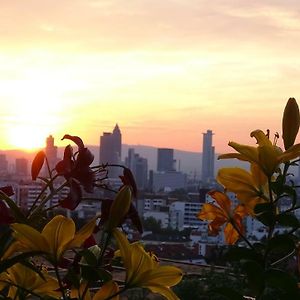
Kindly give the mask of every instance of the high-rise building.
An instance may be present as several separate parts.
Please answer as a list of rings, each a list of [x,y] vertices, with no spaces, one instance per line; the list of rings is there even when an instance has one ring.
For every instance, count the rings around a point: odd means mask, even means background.
[[[54,145],[54,139],[52,135],[49,135],[46,140],[46,144],[45,151],[46,157],[47,157],[50,169],[51,170],[54,168],[59,160],[57,156],[57,146]]]
[[[102,136],[100,138],[100,158],[99,160],[100,164],[120,164],[121,162],[121,132],[117,123],[114,128],[112,133],[108,132],[104,132]],[[111,167],[113,168],[109,168],[109,177],[113,177],[113,178],[117,177],[120,173],[120,169],[119,171],[116,167]]]
[[[157,171],[160,172],[170,172],[175,171],[175,169],[174,165],[176,161],[174,159],[174,149],[166,148],[158,148],[157,151]]]
[[[129,147],[128,151],[128,155],[125,160],[125,164],[132,172],[134,176],[138,189],[142,190],[146,188],[147,188],[148,184],[147,176],[148,170],[148,163],[147,159],[140,156],[139,154],[135,153],[134,149]]]
[[[214,167],[215,153],[215,149],[212,145],[212,138],[213,134],[212,130],[207,130],[207,132],[203,134],[203,140],[202,161],[202,179],[201,177],[203,184],[208,183],[214,179]]]
[[[0,175],[6,175],[8,172],[8,162],[5,154],[0,154]]]
[[[28,160],[24,158],[17,158],[15,162],[15,171],[16,175],[25,176],[29,175],[28,174]]]

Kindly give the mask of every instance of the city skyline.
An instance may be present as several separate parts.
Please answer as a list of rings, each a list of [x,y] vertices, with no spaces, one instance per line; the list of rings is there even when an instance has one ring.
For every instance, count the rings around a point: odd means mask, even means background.
[[[201,132],[209,128],[215,133],[214,142],[217,153],[229,152],[228,141],[233,140],[241,143],[256,144],[250,137],[250,131],[257,129],[270,129],[271,133],[282,132],[280,126],[283,109],[288,98],[293,97],[300,101],[299,79],[300,69],[300,4],[296,1],[243,1],[174,0],[160,1],[134,0],[124,6],[120,0],[78,0],[74,1],[62,0],[55,6],[51,0],[31,1],[8,1],[1,3],[1,40],[0,102],[1,106],[0,123],[1,136],[0,149],[22,148],[27,149],[43,147],[45,137],[51,134],[57,138],[57,146],[65,146],[59,139],[66,133],[81,136],[87,145],[97,145],[100,133],[110,130],[112,124],[119,123],[124,132],[123,143],[132,144],[151,145],[162,148],[171,148],[197,152],[202,148]]]

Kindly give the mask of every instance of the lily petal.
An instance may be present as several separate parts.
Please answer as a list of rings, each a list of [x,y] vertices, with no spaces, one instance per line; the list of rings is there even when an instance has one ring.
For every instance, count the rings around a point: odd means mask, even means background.
[[[173,291],[169,288],[159,285],[151,285],[153,286],[148,286],[146,287],[154,293],[157,293],[164,296],[166,299],[171,300],[180,300]]]
[[[222,218],[226,220],[227,218],[227,217],[222,210],[218,207],[214,205],[209,203],[205,203],[202,207],[202,210],[198,213],[197,217],[202,220],[213,220],[217,217]]]
[[[42,251],[47,253],[49,252],[49,248],[50,246],[48,242],[40,232],[30,226],[23,224],[16,223],[11,225],[11,227],[14,231],[13,236],[21,243],[21,247],[25,250],[30,251]]]
[[[43,237],[45,238],[50,246],[50,251],[53,255],[55,259],[59,259],[66,248],[66,245],[74,238],[75,230],[75,225],[73,220],[60,215],[54,217],[51,221],[46,224],[42,232]]]
[[[118,284],[116,282],[112,281],[108,281],[101,287],[99,291],[94,295],[93,300],[104,300],[112,296],[118,292],[119,290]],[[119,300],[119,295],[117,295],[110,299],[115,300]]]
[[[239,234],[238,233],[231,223],[227,223],[224,229],[225,240],[227,244],[231,245],[235,243],[239,238]]]
[[[241,154],[245,161],[246,160],[252,162],[258,162],[258,152],[256,147],[254,147],[246,145],[239,144],[235,142],[229,142],[229,144],[228,145],[235,149],[235,150]]]
[[[158,267],[152,270],[150,270],[144,273],[142,277],[141,276],[142,285],[146,286],[157,285],[162,285],[168,287],[173,286],[177,284],[181,281],[183,275],[182,271],[178,268],[173,266],[158,266]]]
[[[70,241],[69,245],[68,243],[68,248],[74,248],[79,247],[83,244],[85,240],[91,236],[93,232],[96,225],[96,219],[99,217],[95,217],[97,218],[94,218],[89,222],[82,227],[75,235],[74,239]]]

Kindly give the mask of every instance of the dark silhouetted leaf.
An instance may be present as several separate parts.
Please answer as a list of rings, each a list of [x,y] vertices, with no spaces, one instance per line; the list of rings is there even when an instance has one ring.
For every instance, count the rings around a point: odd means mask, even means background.
[[[298,219],[295,215],[288,213],[290,214],[285,213],[287,214],[281,214],[276,217],[277,221],[280,225],[294,228],[298,228],[300,227],[300,223]]]
[[[93,252],[88,249],[83,249],[85,250],[80,251],[78,254],[82,256],[85,260],[85,263],[91,266],[96,266],[98,261],[96,256],[95,256]]]
[[[266,270],[265,276],[266,284],[276,289],[279,289],[284,291],[286,295],[286,299],[300,299],[300,295],[299,290],[297,285],[297,281],[295,277],[281,270],[277,269],[271,269],[267,271]]]
[[[123,170],[123,176],[119,176],[122,181],[123,185],[129,185],[131,187],[133,196],[136,198],[137,196],[137,186],[133,175],[130,169],[125,167]]]
[[[264,275],[264,270],[262,266],[255,261],[249,261],[251,260],[247,261],[242,264],[242,268],[245,272],[247,276],[247,280],[250,288],[254,291],[256,295],[261,293],[265,286]]]
[[[128,217],[132,222],[133,224],[140,233],[143,233],[143,227],[140,218],[136,209],[132,202],[131,204],[127,215],[127,219]]]
[[[1,191],[9,197],[10,196],[14,195],[14,191],[12,187],[13,186],[4,186],[0,188],[0,192]]]
[[[222,287],[220,288],[216,288],[214,291],[215,293],[220,295],[229,300],[242,300],[244,299],[243,295],[239,293],[231,288],[227,287]]]
[[[278,253],[284,256],[292,252],[295,248],[295,243],[291,236],[290,236],[286,234],[282,235],[274,236],[271,240],[270,239],[267,245],[267,253],[273,253],[278,254]]]
[[[16,222],[23,223],[27,223],[27,220],[25,216],[22,212],[20,208],[18,207],[14,201],[1,191],[0,192],[0,199],[3,199],[9,207],[14,218]]]
[[[112,278],[112,274],[104,269],[97,267],[85,266],[81,266],[81,270],[82,278],[90,282],[94,282],[100,280],[105,282],[111,280]]]
[[[263,263],[263,256],[255,251],[255,250],[249,248],[239,247],[232,247],[228,249],[228,250],[224,255],[224,259],[230,261],[231,261],[252,260],[262,265]]]
[[[274,212],[273,207],[270,203],[260,203],[255,206],[254,211],[257,219],[265,225],[268,226],[275,223],[275,220],[276,216]]]
[[[11,213],[11,210],[8,208],[3,200],[0,200],[0,224],[9,224],[13,222],[14,220],[14,219]]]
[[[82,198],[82,193],[80,185],[77,181],[71,179],[69,184],[70,190],[68,196],[64,199],[60,201],[59,202],[61,207],[71,209],[69,210],[74,210],[78,205],[80,202]]]
[[[39,151],[36,155],[32,163],[31,170],[31,174],[32,180],[36,180],[43,166],[45,158],[45,154],[44,151]]]

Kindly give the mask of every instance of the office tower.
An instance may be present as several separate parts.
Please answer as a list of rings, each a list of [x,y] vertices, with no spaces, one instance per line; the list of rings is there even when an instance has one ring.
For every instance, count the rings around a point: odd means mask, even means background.
[[[214,179],[214,164],[215,150],[213,146],[212,145],[212,139],[213,133],[211,130],[207,130],[207,132],[203,134],[203,140],[202,161],[202,182],[204,183],[208,183]]]
[[[125,164],[132,172],[136,182],[138,190],[142,190],[148,187],[148,183],[147,175],[148,171],[148,163],[147,159],[140,156],[139,154],[135,153],[134,149],[129,147],[128,151],[128,155],[125,160]]]
[[[49,166],[51,171],[53,169],[59,160],[57,156],[57,146],[54,145],[54,139],[52,135],[49,135],[46,140],[46,144],[45,153],[48,160]]]
[[[114,128],[112,133],[108,132],[104,132],[103,134],[100,138],[100,164],[120,164],[121,162],[121,133],[117,123]],[[109,169],[109,177],[117,178],[120,173],[120,169],[119,171],[116,167],[112,167],[110,168]]]
[[[6,155],[4,154],[0,154],[0,174],[2,175],[6,175],[8,172],[8,162],[6,158]]]
[[[160,172],[170,172],[175,171],[174,165],[176,161],[174,159],[174,149],[164,148],[158,148],[157,151],[157,171]]]
[[[15,162],[15,171],[16,175],[27,176],[28,174],[28,160],[24,158],[17,158]]]

